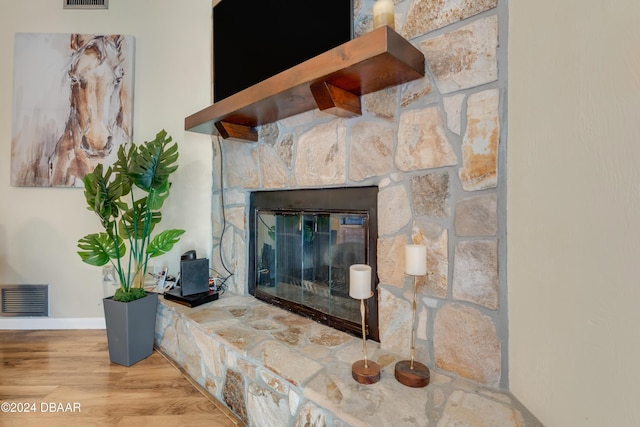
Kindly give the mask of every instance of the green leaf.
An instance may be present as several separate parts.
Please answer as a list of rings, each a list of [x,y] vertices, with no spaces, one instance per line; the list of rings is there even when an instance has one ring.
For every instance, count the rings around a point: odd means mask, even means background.
[[[161,212],[152,212],[147,209],[147,199],[143,198],[136,201],[130,209],[128,209],[123,213],[119,223],[119,230],[120,234],[128,238],[138,239],[142,239],[147,236],[150,236],[156,224],[160,222],[162,218]],[[148,221],[146,230],[145,227],[146,218],[147,212],[150,216],[150,221]]]
[[[131,179],[128,174],[132,161],[137,155],[138,148],[135,144],[131,144],[127,147],[124,145],[120,145],[117,155],[117,159],[112,166],[114,171],[126,184],[130,188],[132,184]],[[124,193],[127,194],[128,190]]]
[[[167,136],[166,131],[162,130],[157,134],[155,139],[139,146],[137,154],[131,161],[129,169],[129,175],[136,186],[144,191],[149,192],[153,189],[166,189],[169,177],[178,167],[177,163],[178,157],[178,149],[177,144],[169,145],[173,139]]]
[[[104,172],[102,164],[98,164],[92,172],[85,175],[83,179],[85,199],[87,203],[87,208],[95,213],[100,219],[102,224],[106,231],[113,235],[113,227],[121,209],[126,208],[126,205],[120,199],[130,191],[130,186],[118,174],[112,175],[114,170],[110,167]]]
[[[118,255],[122,256],[126,253],[126,248],[123,240],[118,238],[118,248],[116,248],[113,238],[106,233],[96,233],[92,234],[89,234],[78,241],[78,247],[80,250],[78,253],[84,263],[96,266],[102,266],[108,263],[112,259],[117,259]]]
[[[162,232],[155,236],[149,244],[147,248],[147,253],[151,259],[152,258],[166,253],[172,249],[175,243],[179,242],[179,237],[186,231],[179,229],[170,229]]]
[[[149,192],[149,199],[148,197],[149,208],[152,210],[160,210],[164,202],[169,195],[170,186],[171,186],[170,182],[166,181],[164,185],[160,187],[156,188],[152,188]]]

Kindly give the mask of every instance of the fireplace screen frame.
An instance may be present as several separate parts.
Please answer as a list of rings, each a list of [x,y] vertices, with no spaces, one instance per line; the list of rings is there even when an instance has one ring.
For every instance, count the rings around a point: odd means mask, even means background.
[[[377,294],[378,282],[376,264],[378,231],[377,204],[378,186],[373,186],[360,187],[319,188],[265,191],[255,191],[250,193],[248,262],[248,285],[249,293],[258,299],[356,336],[362,336],[361,323],[347,320],[287,299],[280,298],[259,288],[258,252],[256,247],[257,233],[259,227],[257,211],[267,211],[281,213],[285,215],[315,213],[366,214],[368,218],[368,232],[366,238],[365,263],[371,267],[372,273],[371,287],[373,296],[365,301],[367,307],[365,321],[367,338],[379,342],[378,311],[378,298]]]

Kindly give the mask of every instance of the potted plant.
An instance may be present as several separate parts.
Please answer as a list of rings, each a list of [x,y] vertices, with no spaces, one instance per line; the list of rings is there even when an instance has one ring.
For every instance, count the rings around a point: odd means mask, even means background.
[[[103,299],[110,358],[112,362],[129,366],[151,355],[153,348],[158,293],[146,292],[143,285],[149,259],[170,251],[185,230],[177,229],[165,230],[152,236],[155,227],[161,220],[161,209],[168,196],[171,184],[168,177],[177,169],[178,150],[176,145],[163,129],[156,135],[155,139],[139,145],[119,146],[117,161],[105,170],[99,163],[92,172],[84,175],[84,194],[88,209],[99,217],[103,231],[86,235],[78,241],[79,254],[83,262],[96,266],[113,265],[119,284],[114,296]]]

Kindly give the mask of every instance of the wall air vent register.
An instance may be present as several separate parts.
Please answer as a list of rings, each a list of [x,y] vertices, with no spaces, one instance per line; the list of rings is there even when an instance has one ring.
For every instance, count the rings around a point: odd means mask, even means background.
[[[63,9],[108,9],[108,0],[63,0]]]
[[[49,316],[49,285],[0,285],[0,317],[23,316]]]

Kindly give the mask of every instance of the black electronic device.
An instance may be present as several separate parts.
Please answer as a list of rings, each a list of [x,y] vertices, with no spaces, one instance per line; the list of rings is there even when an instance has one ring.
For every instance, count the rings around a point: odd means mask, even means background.
[[[196,307],[203,304],[220,299],[219,298],[219,293],[212,290],[209,290],[208,292],[196,294],[188,296],[182,296],[179,294],[179,290],[174,289],[164,293],[164,298],[171,301],[190,307]]]
[[[180,288],[182,296],[187,296],[207,292],[209,291],[209,259],[193,259],[181,260],[180,265]]]
[[[354,16],[353,0],[327,0],[320,2],[293,0],[266,1],[262,0],[222,0],[213,7],[213,71],[214,103],[296,65],[353,39]]]
[[[180,264],[180,277],[177,285],[175,288],[164,293],[165,299],[174,301],[190,307],[194,307],[212,301],[217,300],[219,296],[217,292],[211,291],[209,285],[209,259],[204,258],[198,259],[194,250],[186,251],[181,257]]]

